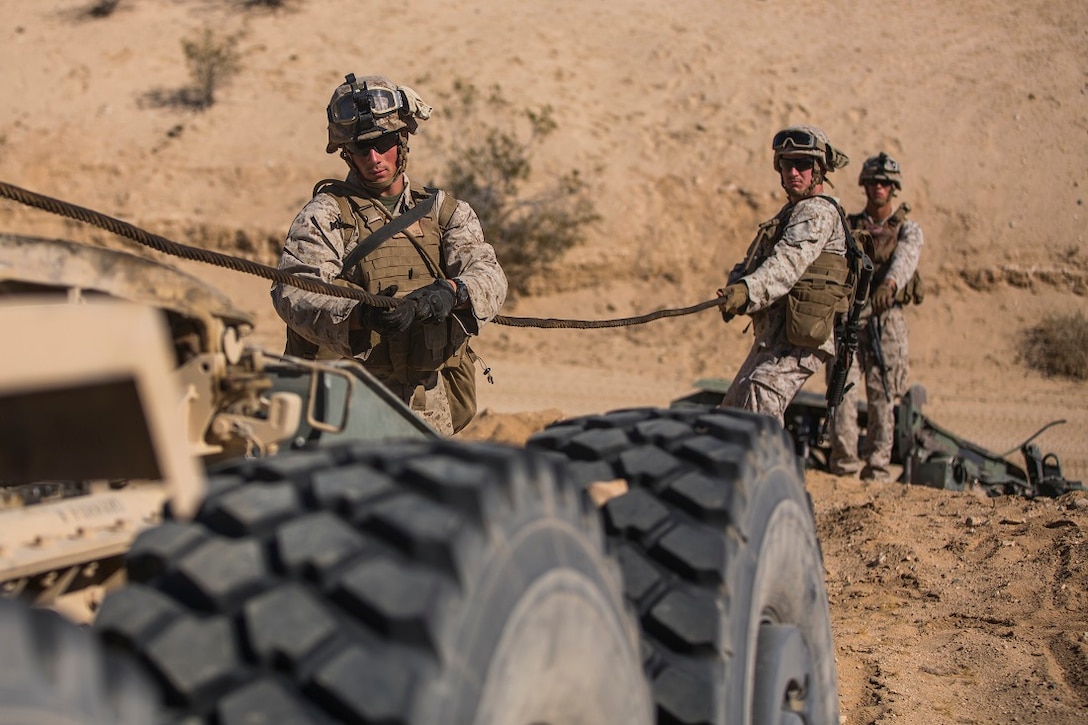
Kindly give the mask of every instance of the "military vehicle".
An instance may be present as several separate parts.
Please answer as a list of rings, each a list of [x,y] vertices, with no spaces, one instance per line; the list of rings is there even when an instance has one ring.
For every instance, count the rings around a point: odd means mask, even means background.
[[[51,632],[42,641],[75,643],[46,659],[73,663],[68,671],[47,664],[16,681],[0,682],[1,709],[87,722],[613,723],[838,723],[837,683],[823,566],[800,459],[783,427],[767,417],[703,407],[622,410],[561,421],[533,436],[525,448],[439,438],[352,361],[312,363],[246,346],[249,319],[218,293],[147,257],[58,240],[0,234],[0,326],[19,335],[0,357],[0,478],[5,492],[4,539],[0,562],[8,594],[51,605],[95,587],[111,590],[94,610],[93,637],[83,642],[60,621],[43,623],[8,605],[0,610],[0,626]],[[113,664],[69,697],[41,694],[62,690],[106,660]],[[24,636],[19,657],[35,646]]]
[[[169,453],[171,462],[196,456],[206,464],[246,455],[269,455],[281,449],[351,440],[434,437],[435,433],[356,365],[289,360],[245,346],[244,338],[252,328],[250,316],[202,281],[150,258],[62,240],[0,234],[0,300],[9,308],[0,384],[9,389],[0,408],[0,497],[0,584],[5,594],[64,609],[78,619],[80,607],[95,606],[105,586],[121,572],[121,557],[137,532],[158,518],[169,482],[189,512],[202,496],[197,473],[181,473],[181,462],[153,483],[148,480],[155,471],[153,449]],[[127,335],[119,313],[103,313],[81,324],[54,302],[74,303],[86,307],[107,299],[125,300],[160,310],[166,326],[168,378],[146,383],[144,395],[169,396],[165,408],[181,414],[181,429],[150,441],[138,424],[142,405],[131,386],[83,384],[83,380],[114,380],[133,370],[161,370],[163,361],[153,357],[161,347]],[[37,309],[36,313],[16,316],[15,310]],[[29,385],[43,391],[21,392]]]

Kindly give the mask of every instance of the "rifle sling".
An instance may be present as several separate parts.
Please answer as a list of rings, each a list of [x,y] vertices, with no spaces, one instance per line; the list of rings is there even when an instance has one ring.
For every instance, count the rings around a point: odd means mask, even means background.
[[[420,200],[410,209],[381,227],[359,242],[344,258],[342,274],[349,270],[393,236],[406,228],[426,215],[433,207],[436,195],[432,194]]]

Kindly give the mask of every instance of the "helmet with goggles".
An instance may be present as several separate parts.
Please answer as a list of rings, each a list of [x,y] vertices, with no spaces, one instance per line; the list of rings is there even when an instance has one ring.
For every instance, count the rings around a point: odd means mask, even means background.
[[[783,157],[795,158],[808,156],[813,157],[820,166],[823,174],[846,166],[849,161],[848,157],[830,144],[826,135],[821,129],[808,125],[789,126],[775,134],[772,141],[774,156],[773,163],[775,171],[781,171],[781,161]]]
[[[893,185],[896,190],[902,189],[900,164],[886,153],[882,152],[877,155],[868,158],[863,164],[859,177],[859,185],[863,186],[870,182],[883,181]]]
[[[347,74],[344,82],[336,88],[327,107],[328,131],[327,153],[332,153],[345,144],[371,141],[387,134],[398,134],[404,128],[410,133],[415,133],[418,127],[418,120],[427,120],[432,109],[410,88],[398,86],[385,76],[371,75],[357,79],[354,74]]]

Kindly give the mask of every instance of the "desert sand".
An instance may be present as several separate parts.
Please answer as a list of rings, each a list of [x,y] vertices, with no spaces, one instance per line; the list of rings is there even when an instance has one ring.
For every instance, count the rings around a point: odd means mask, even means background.
[[[912,380],[929,391],[928,416],[992,452],[1010,450],[1051,420],[1067,420],[1036,439],[1041,449],[1059,455],[1067,478],[1088,480],[1088,383],[1041,376],[1020,360],[1021,335],[1048,315],[1088,310],[1088,243],[1084,233],[1088,186],[1088,5],[1076,0],[997,0],[787,3],[779,0],[578,3],[565,0],[388,3],[296,0],[275,11],[226,0],[121,0],[112,14],[94,18],[92,0],[0,1],[0,180],[120,218],[173,239],[273,263],[289,223],[318,180],[344,173],[338,158],[325,154],[325,103],[344,73],[383,73],[413,88],[436,107],[457,80],[500,89],[516,107],[552,106],[559,128],[532,157],[538,181],[578,168],[593,189],[601,219],[557,265],[503,310],[506,315],[607,320],[708,300],[747,246],[758,222],[773,215],[784,200],[771,164],[769,138],[783,125],[812,122],[853,159],[829,189],[852,211],[864,203],[856,174],[865,157],[886,150],[904,166],[904,192],[927,238],[920,267],[930,290],[924,305],[910,308]],[[822,538],[838,656],[843,723],[1081,723],[1088,717],[1088,498],[1078,493],[1056,500],[995,499],[894,484],[877,485],[811,473],[808,478]],[[751,344],[742,319],[727,325],[713,311],[612,330],[539,330],[490,325],[475,344],[496,380],[480,387],[481,418],[462,436],[518,442],[553,419],[632,406],[667,405],[702,377],[731,377]],[[180,45],[205,28],[238,36],[241,69],[203,112],[162,102],[192,83]],[[257,319],[253,343],[278,351],[284,338],[262,280],[192,264],[193,271],[224,288]],[[100,231],[0,200],[0,230],[120,244]],[[410,174],[440,184],[453,130],[437,115],[413,138]]]

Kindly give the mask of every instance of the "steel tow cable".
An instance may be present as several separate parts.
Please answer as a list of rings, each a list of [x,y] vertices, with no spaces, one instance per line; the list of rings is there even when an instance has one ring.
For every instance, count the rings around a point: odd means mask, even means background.
[[[277,283],[289,285],[308,292],[361,301],[373,306],[387,308],[397,303],[387,296],[375,295],[357,287],[348,287],[290,274],[271,266],[213,251],[179,243],[104,214],[0,181],[0,196],[19,203],[94,226],[171,256],[213,265],[264,278]],[[547,329],[596,329],[638,325],[662,318],[692,314],[718,305],[720,300],[712,299],[688,307],[673,309],[663,309],[642,315],[623,318],[602,320],[581,320],[553,318],[514,317],[498,315],[491,320],[496,324],[514,327],[529,327]]]

